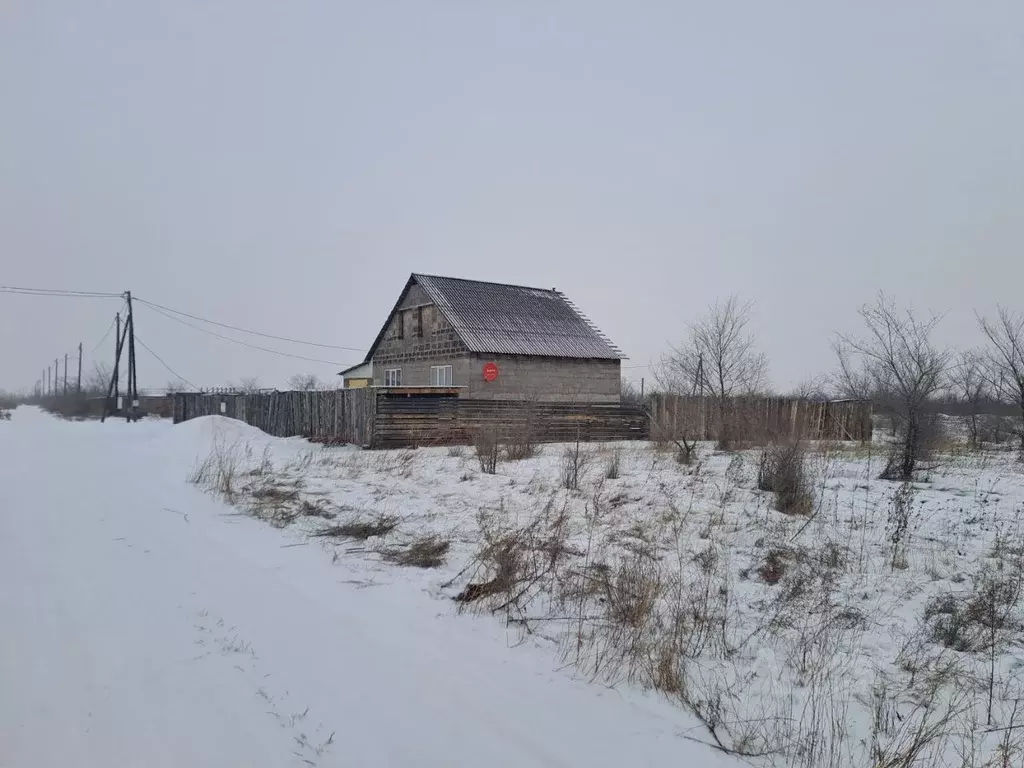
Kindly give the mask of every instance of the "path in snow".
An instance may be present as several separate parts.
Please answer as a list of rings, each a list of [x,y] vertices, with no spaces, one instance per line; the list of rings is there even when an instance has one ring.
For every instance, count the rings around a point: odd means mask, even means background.
[[[709,766],[738,764],[680,735],[703,736],[683,712],[654,700],[632,703],[613,691],[570,679],[541,648],[509,649],[498,622],[452,616],[451,605],[403,581],[362,588],[344,566],[262,524],[238,515],[184,483],[189,466],[210,444],[165,423],[66,423],[24,407],[0,427],[0,767],[11,768],[158,766],[452,766]]]

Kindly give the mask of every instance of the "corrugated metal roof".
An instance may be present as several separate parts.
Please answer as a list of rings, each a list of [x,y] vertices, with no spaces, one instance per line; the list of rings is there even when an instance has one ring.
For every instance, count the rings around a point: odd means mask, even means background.
[[[470,351],[480,353],[599,359],[621,359],[625,356],[559,291],[426,275],[415,274],[411,277],[423,288],[452,325]]]

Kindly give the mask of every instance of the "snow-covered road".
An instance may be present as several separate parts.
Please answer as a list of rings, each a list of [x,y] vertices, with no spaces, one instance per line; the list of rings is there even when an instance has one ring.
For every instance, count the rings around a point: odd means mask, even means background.
[[[210,450],[187,425],[63,422],[23,407],[0,427],[0,766],[6,768],[264,766],[551,766],[738,765],[682,735],[704,736],[685,713],[653,697],[626,695],[570,678],[541,647],[508,648],[504,630],[496,621],[454,616],[451,604],[409,579],[367,586],[364,570],[351,570],[278,530],[239,515],[184,482],[196,455]]]

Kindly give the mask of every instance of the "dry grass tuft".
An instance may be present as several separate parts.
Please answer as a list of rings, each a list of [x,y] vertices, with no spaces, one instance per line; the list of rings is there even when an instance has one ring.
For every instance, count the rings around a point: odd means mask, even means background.
[[[793,553],[787,549],[778,548],[769,550],[760,566],[756,571],[763,582],[773,585],[778,583],[784,578],[793,559]]]
[[[406,546],[393,548],[382,551],[382,555],[386,561],[405,566],[423,568],[435,568],[443,565],[451,545],[451,541],[437,535],[426,535],[415,540]]]
[[[352,520],[326,527],[314,534],[319,537],[342,538],[351,538],[359,540],[366,540],[372,537],[382,537],[397,529],[398,521],[397,517],[386,515],[380,515],[372,520]]]
[[[328,520],[333,520],[336,516],[336,512],[326,507],[322,501],[312,501],[308,499],[303,499],[299,508],[300,515],[310,517],[316,517]]]

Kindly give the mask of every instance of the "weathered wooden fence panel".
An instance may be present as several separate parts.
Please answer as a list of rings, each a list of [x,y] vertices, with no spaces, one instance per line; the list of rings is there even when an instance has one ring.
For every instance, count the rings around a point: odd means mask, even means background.
[[[715,398],[659,394],[649,397],[648,404],[651,421],[650,429],[653,437],[678,438],[684,435],[691,439],[716,440],[721,438],[723,423],[730,438],[740,442],[759,442],[778,436],[788,436],[811,440],[868,441],[872,438],[871,403],[867,401],[814,401],[797,398],[733,398],[726,401],[723,408]]]
[[[461,399],[449,390],[393,392],[364,388],[319,392],[272,392],[252,394],[177,393],[173,402],[175,423],[206,415],[222,415],[242,420],[274,436],[302,436],[318,442],[355,444],[366,447],[383,448],[471,443],[482,429],[506,436],[528,434],[535,442],[598,441],[680,437],[708,440],[719,439],[723,418],[717,402],[710,398],[655,395],[644,406]],[[784,434],[806,440],[871,440],[871,403],[856,401],[817,402],[790,398],[740,398],[729,401],[724,412],[729,437],[739,442],[759,442]]]
[[[222,415],[241,420],[274,436],[303,436],[317,442],[344,443],[376,448],[458,444],[469,444],[478,430],[487,429],[502,435],[529,433],[535,442],[556,442],[580,439],[590,441],[642,439],[648,436],[646,412],[642,408],[609,404],[532,403],[513,401],[464,400],[448,391],[394,394],[368,388],[320,392],[278,392],[251,394],[177,393],[174,403],[175,423],[207,415]]]
[[[489,431],[500,437],[525,436],[536,442],[565,442],[574,440],[597,441],[645,439],[648,435],[646,412],[643,408],[613,404],[587,404],[461,399],[454,395],[431,396],[427,395],[393,396],[382,394],[378,399],[376,419],[374,427],[373,447],[384,448],[437,445],[470,444],[479,431]]]
[[[180,393],[175,395],[173,416],[176,423],[207,415],[222,415],[241,420],[271,435],[284,437],[303,436],[319,442],[348,443],[368,447],[372,441],[373,416],[376,404],[375,392],[369,389],[346,389],[331,391],[294,392],[267,392],[251,394],[236,394]]]

